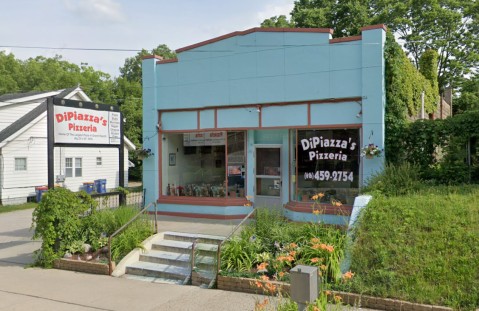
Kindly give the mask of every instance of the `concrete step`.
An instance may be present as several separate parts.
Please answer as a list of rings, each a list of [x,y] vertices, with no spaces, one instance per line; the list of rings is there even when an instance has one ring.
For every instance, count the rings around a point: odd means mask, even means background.
[[[219,245],[225,238],[226,237],[221,236],[207,235],[176,232],[173,232],[169,231],[164,233],[164,239],[167,240],[182,241],[189,242],[193,242],[197,239],[198,239],[198,243]]]
[[[162,241],[152,244],[152,250],[159,250],[169,252],[173,252],[185,254],[191,254],[191,250],[192,244],[191,242],[178,241],[170,240],[162,240]],[[197,254],[204,255],[216,256],[218,250],[218,246],[213,244],[197,243],[195,247],[195,251]]]
[[[126,274],[121,277],[123,278],[140,281],[145,281],[151,283],[169,284],[174,285],[184,285],[184,280],[174,279],[170,278],[156,277],[133,275]]]
[[[190,270],[185,267],[178,267],[170,265],[139,261],[130,265],[126,267],[126,272],[128,275],[145,276],[159,278],[175,279],[179,280],[183,280],[190,274]]]
[[[191,263],[190,258],[191,257],[190,253],[181,253],[165,251],[157,250],[152,250],[149,252],[140,254],[140,261],[150,262],[184,267],[190,267]],[[216,264],[215,257],[206,255],[197,255],[195,259],[195,266],[202,268],[208,269],[208,267],[214,267]]]

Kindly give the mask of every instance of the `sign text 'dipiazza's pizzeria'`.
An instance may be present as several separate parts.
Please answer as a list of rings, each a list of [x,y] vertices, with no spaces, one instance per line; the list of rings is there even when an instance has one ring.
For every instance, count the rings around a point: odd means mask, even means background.
[[[88,109],[75,108],[62,106],[54,106],[54,129],[55,143],[99,144],[105,144],[120,145],[120,112],[99,111]]]

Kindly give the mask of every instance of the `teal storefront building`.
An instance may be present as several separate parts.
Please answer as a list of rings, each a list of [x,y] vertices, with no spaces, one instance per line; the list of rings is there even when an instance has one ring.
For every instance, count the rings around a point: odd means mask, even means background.
[[[332,39],[332,29],[303,29],[257,28],[236,32],[178,49],[178,60],[163,60],[157,56],[143,57],[143,148],[150,148],[155,155],[143,161],[143,182],[146,189],[146,202],[158,202],[158,214],[192,217],[224,219],[244,218],[251,210],[252,206],[245,206],[250,200],[254,206],[274,206],[283,208],[285,217],[293,221],[323,221],[334,224],[343,224],[365,179],[381,167],[382,157],[367,159],[360,156],[361,148],[369,142],[384,148],[385,81],[384,48],[386,29],[384,25],[363,27],[361,36]],[[321,200],[322,214],[312,215],[312,196],[323,192]]]

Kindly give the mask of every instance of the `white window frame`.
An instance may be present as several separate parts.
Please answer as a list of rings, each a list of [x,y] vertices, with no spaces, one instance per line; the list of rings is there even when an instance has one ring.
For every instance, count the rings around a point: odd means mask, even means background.
[[[17,172],[26,172],[28,169],[27,161],[27,157],[15,157],[14,160],[14,170]],[[24,159],[25,161],[25,169],[17,169],[17,159],[20,160],[20,159]]]
[[[65,157],[65,177],[68,178],[72,178],[83,177],[83,158],[81,157]],[[67,176],[67,169],[71,169],[71,176]],[[77,168],[78,169],[81,169],[81,174],[78,176],[76,173]],[[79,167],[76,165],[76,160],[79,159],[81,163]],[[71,166],[67,166],[67,160],[70,159],[71,161]]]
[[[102,157],[96,157],[96,164],[97,166],[101,166],[102,164]]]

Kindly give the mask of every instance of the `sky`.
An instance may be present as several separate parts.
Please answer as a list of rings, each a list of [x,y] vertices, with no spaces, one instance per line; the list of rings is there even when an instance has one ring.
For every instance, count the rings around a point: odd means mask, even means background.
[[[53,49],[28,49],[3,46],[14,46],[76,48],[123,49],[139,50],[143,48],[150,50],[161,44],[165,44],[173,50],[235,31],[240,31],[259,26],[264,19],[278,15],[289,16],[294,4],[294,0],[243,0],[239,1],[225,0],[61,0],[0,0],[0,49],[14,54],[17,59],[25,59],[38,56],[52,57],[59,53],[65,61],[77,64],[86,63],[95,69],[108,73],[113,77],[119,76],[119,67],[123,65],[126,58],[136,55],[135,51],[124,52],[102,51],[77,51]]]

